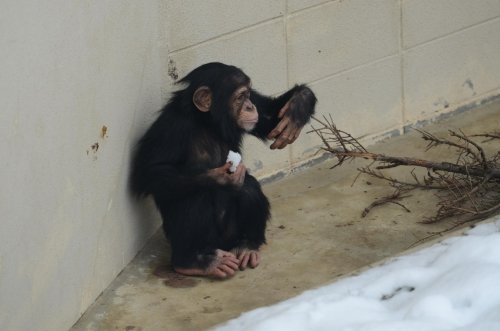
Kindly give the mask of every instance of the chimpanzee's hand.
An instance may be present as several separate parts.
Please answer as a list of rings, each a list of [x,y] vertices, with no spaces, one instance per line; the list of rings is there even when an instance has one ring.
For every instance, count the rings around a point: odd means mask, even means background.
[[[243,185],[247,169],[246,168],[243,163],[240,163],[237,167],[234,173],[231,174],[232,182],[235,185],[239,187]]]
[[[294,142],[298,137],[301,131],[301,127],[292,121],[290,117],[285,115],[290,108],[290,102],[288,102],[279,112],[278,116],[281,120],[276,127],[272,130],[268,136],[269,139],[276,139],[270,147],[272,149],[282,149],[288,145]]]
[[[285,115],[290,108],[290,101],[285,104],[285,105],[279,112],[278,116],[281,120],[276,127],[272,130],[268,136],[269,139],[276,139],[270,147],[272,149],[282,149],[296,140],[300,134],[302,127],[298,126],[290,117]]]
[[[281,149],[294,142],[298,137],[302,128],[310,119],[314,113],[317,100],[314,94],[310,88],[304,85],[298,85],[294,94],[279,112],[277,117],[281,119],[277,126],[269,133],[268,138],[276,140],[271,146],[271,149]]]
[[[246,167],[241,163],[240,163],[233,174],[229,170],[231,166],[231,162],[227,162],[227,163],[220,167],[208,170],[207,175],[212,178],[218,183],[222,185],[232,184],[238,186],[242,186],[245,178],[246,172]]]

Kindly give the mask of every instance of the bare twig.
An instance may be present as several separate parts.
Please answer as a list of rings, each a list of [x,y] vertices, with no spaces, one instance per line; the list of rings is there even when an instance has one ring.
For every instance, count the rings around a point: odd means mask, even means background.
[[[459,153],[455,163],[443,161],[435,161],[399,156],[391,156],[369,152],[353,137],[348,133],[337,128],[331,117],[322,120],[314,119],[321,125],[311,131],[319,135],[325,145],[322,149],[332,154],[338,159],[334,167],[342,165],[345,161],[360,158],[373,161],[370,165],[357,169],[361,173],[385,180],[398,189],[391,195],[380,199],[374,202],[363,211],[363,217],[374,207],[394,202],[409,211],[399,201],[406,196],[402,194],[404,188],[405,193],[412,189],[433,189],[439,192],[438,196],[437,211],[435,215],[422,221],[424,223],[434,223],[449,217],[459,215],[467,215],[459,225],[475,220],[480,219],[500,211],[500,151],[489,158],[481,145],[470,138],[479,137],[488,138],[487,141],[500,140],[500,133],[487,133],[470,136],[461,131],[449,131],[450,139],[441,138],[421,130],[417,130],[428,143],[426,150],[441,146],[447,146],[454,149]],[[410,166],[415,168],[411,172],[414,183],[402,181],[392,177],[382,172],[400,166]],[[419,178],[414,171],[416,167],[427,169],[427,175]]]
[[[401,203],[399,201],[409,196],[410,195],[404,195],[404,193],[409,191],[409,189],[402,188],[398,187],[391,195],[384,197],[383,197],[373,202],[367,207],[364,209],[361,216],[366,217],[369,212],[375,207],[391,203],[401,206],[405,211],[410,212],[411,212],[408,208]]]
[[[480,137],[489,138],[483,141],[484,142],[488,142],[493,140],[498,139],[500,140],[500,133],[492,133],[488,134],[480,134],[470,136],[472,137]]]

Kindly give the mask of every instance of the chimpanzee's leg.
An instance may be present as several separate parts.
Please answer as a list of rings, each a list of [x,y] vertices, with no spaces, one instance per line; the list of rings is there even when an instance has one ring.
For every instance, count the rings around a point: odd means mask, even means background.
[[[187,199],[180,199],[173,201],[156,201],[158,207],[162,216],[164,229],[171,243],[172,253],[172,266],[177,272],[188,275],[209,276],[223,278],[233,275],[238,268],[239,261],[232,253],[222,250],[223,240],[217,220],[221,215],[219,196],[206,192],[200,192]]]
[[[240,264],[242,270],[248,266],[255,267],[260,263],[260,255],[259,250],[260,246],[266,242],[265,236],[266,224],[270,216],[270,206],[267,198],[263,193],[259,183],[253,176],[246,174],[244,184],[240,189],[237,199],[237,218],[241,233],[241,240],[238,246],[231,251],[238,257]]]

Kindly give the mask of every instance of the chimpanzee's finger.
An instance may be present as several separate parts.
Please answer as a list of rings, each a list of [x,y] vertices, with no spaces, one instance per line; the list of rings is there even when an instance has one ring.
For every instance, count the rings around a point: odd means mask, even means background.
[[[260,261],[260,254],[257,252],[251,252],[250,262],[250,266],[253,268],[257,267],[259,265]]]
[[[249,255],[247,251],[243,257],[240,263],[240,269],[243,270],[247,267],[249,261],[250,255],[250,253]]]
[[[218,267],[215,267],[209,274],[210,276],[214,276],[214,277],[223,279],[227,277],[226,273],[223,271]]]
[[[232,166],[232,162],[227,162],[221,167],[221,171],[223,171],[225,173],[229,172],[230,167]]]
[[[290,144],[296,141],[296,140],[299,136],[302,129],[303,128],[298,128],[297,126],[294,130],[290,143]]]
[[[241,185],[244,181],[246,171],[246,167],[242,164],[239,164],[234,173],[231,175],[233,184]]]
[[[289,122],[289,118],[287,117],[285,117],[281,119],[281,120],[278,124],[268,135],[268,139],[272,139],[276,137],[281,134],[283,130],[287,127]]]
[[[287,127],[279,136],[271,146],[270,145],[271,149],[282,149],[294,141],[293,139],[295,135],[295,130],[291,127]]]
[[[289,110],[290,106],[290,101],[288,101],[280,110],[278,114],[278,118],[282,118],[287,111]]]
[[[233,276],[235,272],[236,271],[232,269],[226,265],[222,265],[218,267],[218,269],[225,273],[228,276]]]
[[[229,266],[228,267],[234,270],[237,270],[240,264],[240,262],[239,261],[227,260],[223,260],[221,265]]]
[[[281,137],[281,138],[276,139],[274,143],[269,147],[272,149],[283,149],[287,144],[286,142],[287,138],[286,138]]]

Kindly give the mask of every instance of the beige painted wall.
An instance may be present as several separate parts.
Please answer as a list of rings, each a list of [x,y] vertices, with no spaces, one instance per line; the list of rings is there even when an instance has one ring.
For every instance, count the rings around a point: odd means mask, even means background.
[[[126,178],[131,144],[162,102],[160,85],[165,84],[160,72],[164,58],[159,49],[161,26],[159,1],[10,1],[2,1],[0,12],[0,173],[2,186],[0,190],[0,330],[30,331],[35,330],[67,330],[139,250],[158,225],[154,218],[144,219],[142,210],[130,201],[126,190]]]
[[[66,330],[130,260],[159,224],[150,202],[139,205],[127,195],[126,182],[131,145],[152,120],[173,87],[174,81],[199,64],[216,60],[240,66],[252,77],[254,87],[267,94],[278,94],[297,82],[309,83],[318,95],[318,115],[331,114],[338,125],[353,134],[374,137],[396,130],[400,132],[409,124],[498,96],[500,87],[500,0],[311,0],[241,1],[223,0],[79,1],[53,0],[48,2],[5,0],[0,11],[0,150],[1,154],[0,225],[0,330]],[[292,147],[281,151],[270,151],[267,146],[253,139],[246,140],[244,161],[254,174],[262,178],[277,172],[288,172],[314,155],[320,142],[314,135],[304,135]]]

